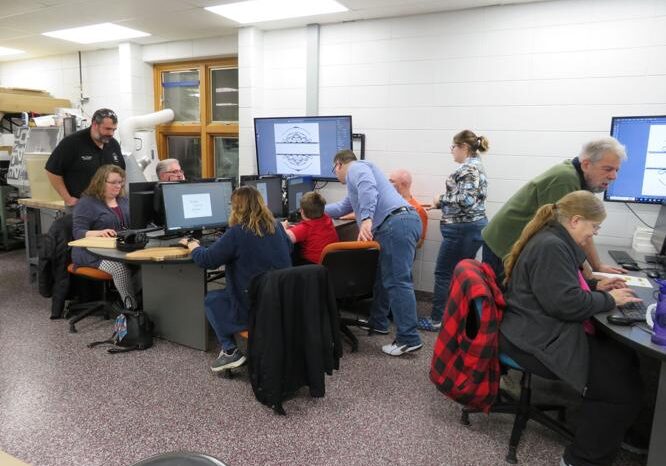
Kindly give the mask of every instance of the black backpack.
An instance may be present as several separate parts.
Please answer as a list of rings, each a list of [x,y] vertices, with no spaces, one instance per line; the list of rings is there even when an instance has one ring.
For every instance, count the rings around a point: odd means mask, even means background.
[[[112,344],[117,347],[106,350],[112,354],[137,350],[144,350],[150,348],[153,343],[153,335],[152,337],[153,324],[146,313],[141,309],[136,308],[132,299],[128,297],[126,301],[125,310],[115,319],[114,326],[114,331],[110,339],[94,342],[87,345],[91,348],[103,344]]]

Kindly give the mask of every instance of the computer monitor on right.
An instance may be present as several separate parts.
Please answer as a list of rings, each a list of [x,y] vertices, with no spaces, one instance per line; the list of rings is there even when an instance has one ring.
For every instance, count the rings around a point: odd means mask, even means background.
[[[611,136],[615,137],[626,149],[628,160],[623,163],[616,180],[606,190],[604,197],[606,201],[626,202],[648,204],[662,204],[666,199],[666,116],[633,116],[629,117],[612,117]]]
[[[651,241],[658,254],[657,261],[662,263],[666,262],[666,202],[661,207],[659,213],[651,238]]]
[[[226,227],[229,221],[231,196],[233,191],[232,182],[200,182],[164,184],[162,188],[165,217],[165,232],[170,233],[178,233],[193,232],[199,235],[202,230]]]

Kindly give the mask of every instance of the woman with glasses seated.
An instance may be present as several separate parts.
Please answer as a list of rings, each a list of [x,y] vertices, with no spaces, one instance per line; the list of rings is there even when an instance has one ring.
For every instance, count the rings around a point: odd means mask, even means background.
[[[129,222],[129,203],[125,193],[125,171],[120,167],[113,165],[103,165],[95,173],[89,185],[73,209],[73,235],[75,240],[86,237],[115,237],[118,231],[127,229]],[[94,267],[110,274],[113,278],[114,284],[119,293],[123,304],[128,303],[127,297],[134,298],[132,282],[132,273],[129,267],[123,263],[100,259],[89,252],[85,248],[75,247],[72,251],[72,260],[75,266],[81,266]]]
[[[191,252],[193,261],[202,268],[213,270],[225,264],[226,289],[210,291],[205,298],[205,309],[207,318],[216,334],[221,350],[218,357],[210,366],[212,371],[217,372],[241,366],[247,359],[237,347],[234,335],[248,327],[250,306],[246,291],[253,277],[267,271],[291,267],[291,242],[281,225],[277,223],[257,189],[250,186],[244,186],[235,190],[231,197],[231,212],[229,218],[229,229],[208,248],[199,246],[198,240],[182,239],[180,243],[187,246]]]
[[[582,405],[573,443],[566,448],[561,461],[561,465],[611,465],[625,434],[640,410],[642,390],[637,358],[632,350],[597,332],[589,319],[594,315],[627,303],[639,301],[620,279],[607,279],[599,281],[586,281],[581,273],[586,257],[583,248],[597,233],[606,215],[603,203],[589,191],[575,191],[563,197],[557,203],[543,205],[523,230],[505,261],[507,307],[500,328],[500,351],[509,355],[523,368],[542,377],[562,380],[582,394]]]
[[[474,258],[482,244],[481,231],[487,224],[485,201],[487,193],[487,178],[479,154],[487,151],[489,147],[488,140],[483,136],[478,136],[470,130],[464,130],[455,135],[450,149],[453,161],[460,165],[448,178],[445,183],[446,192],[433,200],[433,208],[441,208],[440,228],[442,240],[436,262],[433,303],[430,318],[420,318],[417,325],[420,330],[437,331],[441,328],[443,313],[454,268],[461,259]]]

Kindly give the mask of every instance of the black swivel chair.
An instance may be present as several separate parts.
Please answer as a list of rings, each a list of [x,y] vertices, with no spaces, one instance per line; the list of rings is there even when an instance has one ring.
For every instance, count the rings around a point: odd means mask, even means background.
[[[323,250],[319,262],[328,269],[334,290],[339,309],[348,310],[362,299],[372,297],[380,249],[379,243],[375,241],[345,241],[328,244]],[[350,331],[349,326],[367,326],[367,321],[358,318],[340,317],[341,331],[349,341],[353,352],[358,351],[358,338]]]

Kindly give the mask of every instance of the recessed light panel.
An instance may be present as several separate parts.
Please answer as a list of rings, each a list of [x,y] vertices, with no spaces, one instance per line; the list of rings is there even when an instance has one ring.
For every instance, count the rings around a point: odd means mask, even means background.
[[[150,34],[111,23],[101,23],[93,25],[79,27],[48,32],[41,34],[46,36],[60,39],[83,44],[87,44],[117,41],[134,38],[150,36]]]
[[[4,47],[0,47],[0,56],[14,55],[19,54],[25,53],[24,51],[17,49],[10,48]]]
[[[276,20],[326,14],[347,11],[347,8],[334,0],[251,0],[246,1],[209,7],[204,8],[207,10],[242,24],[248,24]]]

